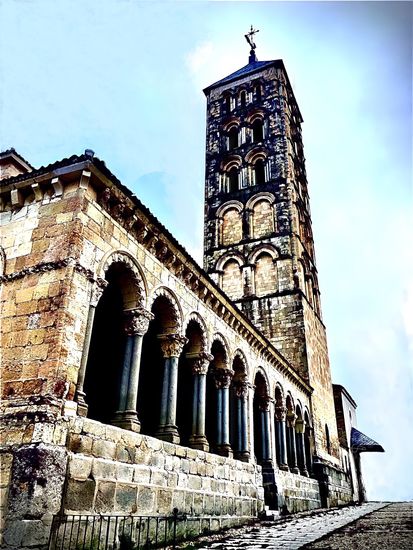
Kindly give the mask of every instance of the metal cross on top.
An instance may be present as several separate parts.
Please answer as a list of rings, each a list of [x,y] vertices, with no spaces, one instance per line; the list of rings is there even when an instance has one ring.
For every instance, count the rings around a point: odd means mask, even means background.
[[[252,51],[256,49],[256,45],[253,40],[254,35],[259,31],[258,29],[254,29],[252,25],[249,33],[245,34],[245,37],[247,41],[251,47]]]

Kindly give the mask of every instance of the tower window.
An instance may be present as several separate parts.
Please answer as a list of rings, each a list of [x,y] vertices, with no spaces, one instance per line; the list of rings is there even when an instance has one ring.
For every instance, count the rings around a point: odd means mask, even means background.
[[[240,97],[240,101],[241,107],[245,107],[246,105],[246,92],[245,90],[241,92]]]
[[[228,175],[228,191],[230,192],[237,191],[239,187],[239,180],[238,171],[236,167],[234,167],[229,170]]]
[[[261,91],[261,86],[259,85],[258,84],[255,88],[255,97],[257,101],[261,101],[262,96]]]
[[[237,147],[238,147],[238,129],[236,126],[232,126],[228,134],[228,146],[229,150],[233,149]]]
[[[326,444],[327,450],[330,455],[331,453],[331,444],[329,430],[327,423],[325,426]]]
[[[230,95],[227,95],[225,98],[225,107],[226,113],[230,113],[231,111],[231,106],[232,102],[231,99],[232,99]]]
[[[264,162],[262,159],[258,159],[255,164],[254,167],[255,185],[259,185],[265,183],[265,167]]]
[[[258,118],[259,119],[255,119],[252,125],[253,141],[254,142],[259,142],[263,140],[263,124],[262,120]]]

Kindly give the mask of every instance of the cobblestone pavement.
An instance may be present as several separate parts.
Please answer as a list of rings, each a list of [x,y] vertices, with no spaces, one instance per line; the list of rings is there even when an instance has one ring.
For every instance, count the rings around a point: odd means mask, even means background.
[[[370,513],[388,506],[388,503],[371,502],[361,505],[329,510],[316,511],[312,513],[299,514],[257,526],[230,531],[218,541],[214,538],[206,542],[199,541],[190,547],[199,549],[234,550],[242,549],[259,550],[265,549],[270,550],[297,550],[352,522]],[[372,546],[364,546],[363,549],[380,548]],[[397,546],[391,550],[400,550]],[[346,550],[353,549],[347,545]],[[319,548],[331,548],[328,546],[323,546]],[[345,547],[340,545],[340,549]]]
[[[304,546],[305,549],[342,550],[376,549],[385,550],[413,550],[413,502],[392,503],[352,523],[314,543]]]

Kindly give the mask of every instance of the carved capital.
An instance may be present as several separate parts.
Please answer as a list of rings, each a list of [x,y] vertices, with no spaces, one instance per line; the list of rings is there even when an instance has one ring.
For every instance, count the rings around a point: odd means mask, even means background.
[[[295,428],[296,432],[302,434],[305,432],[305,428],[306,424],[304,420],[302,419],[297,419],[295,423]]]
[[[276,406],[275,409],[275,417],[277,421],[285,421],[286,417],[286,414],[287,410],[285,406]]]
[[[139,335],[143,336],[147,332],[149,325],[150,321],[154,318],[154,315],[143,307],[139,307],[137,308],[125,311],[124,316],[125,314],[124,328],[127,335],[131,336],[135,335]]]
[[[228,388],[229,388],[234,373],[235,372],[230,369],[224,368],[216,368],[214,371],[214,376],[215,384],[217,389]]]
[[[264,395],[260,397],[259,402],[259,409],[262,411],[269,411],[270,405],[270,404],[272,401],[271,397],[268,396],[268,395]]]
[[[185,344],[186,344],[188,340],[186,337],[179,334],[162,334],[157,336],[160,342],[162,353],[164,358],[179,357]]]
[[[190,353],[185,356],[191,363],[192,374],[206,375],[210,363],[213,359],[213,355],[209,354],[205,352],[198,353]]]
[[[248,382],[244,381],[238,381],[234,382],[234,387],[235,395],[239,398],[243,398],[248,396],[249,388],[250,390],[251,386]]]
[[[104,279],[100,278],[98,278],[94,283],[92,287],[91,294],[90,302],[90,306],[95,307],[96,307],[105,289],[108,285],[108,281]]]
[[[296,419],[297,421],[297,416],[294,412],[290,411],[287,414],[286,421],[287,419],[287,426],[293,428],[295,427]]]

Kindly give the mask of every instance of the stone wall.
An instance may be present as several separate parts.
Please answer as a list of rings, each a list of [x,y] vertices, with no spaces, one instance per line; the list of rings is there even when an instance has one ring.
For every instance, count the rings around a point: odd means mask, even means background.
[[[294,474],[280,470],[277,475],[277,482],[279,493],[283,495],[279,499],[280,508],[285,504],[289,512],[293,513],[315,509],[321,507],[319,485],[318,481],[314,479]]]

